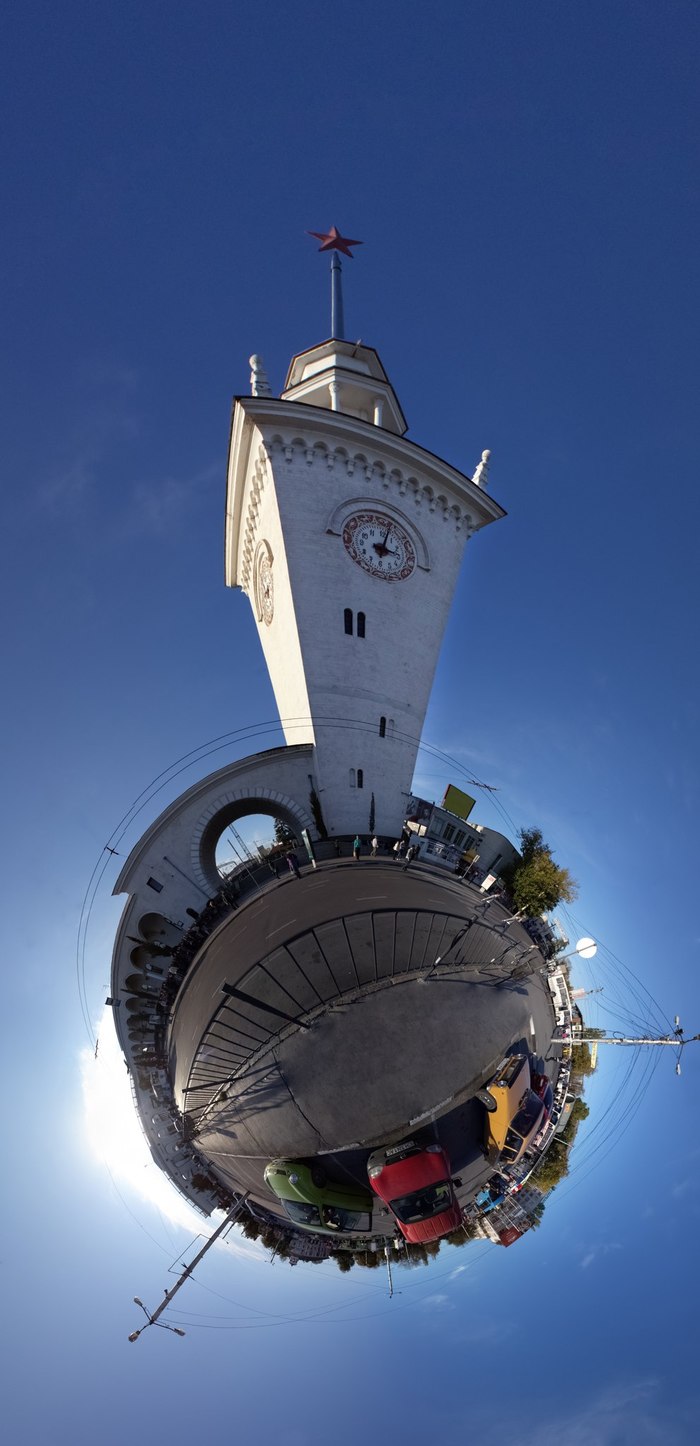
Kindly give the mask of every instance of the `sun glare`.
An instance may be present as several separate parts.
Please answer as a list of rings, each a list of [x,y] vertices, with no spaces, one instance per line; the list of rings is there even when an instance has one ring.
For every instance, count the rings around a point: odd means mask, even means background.
[[[100,1020],[98,1058],[88,1049],[81,1053],[81,1071],[86,1134],[90,1151],[97,1160],[104,1162],[116,1180],[131,1187],[141,1198],[154,1206],[173,1223],[195,1232],[207,1228],[203,1219],[177,1192],[153,1161],[138,1120],[131,1093],[128,1074],[121,1056],[111,1020],[111,1011],[107,1009]]]

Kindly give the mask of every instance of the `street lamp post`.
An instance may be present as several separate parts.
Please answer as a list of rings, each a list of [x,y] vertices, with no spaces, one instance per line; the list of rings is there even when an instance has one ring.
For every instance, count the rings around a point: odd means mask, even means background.
[[[246,1200],[249,1192],[246,1192],[237,1202],[214,1232],[205,1242],[203,1246],[191,1262],[185,1266],[180,1276],[173,1287],[165,1293],[163,1300],[154,1312],[150,1313],[138,1296],[133,1300],[144,1312],[147,1317],[147,1325],[131,1333],[128,1338],[130,1342],[135,1342],[146,1329],[153,1325],[159,1325],[181,1336],[186,1334],[182,1329],[160,1322],[159,1318],[203,1258],[228,1227],[232,1224]]]
[[[143,1311],[147,1318],[147,1325],[131,1333],[128,1338],[130,1342],[135,1342],[143,1331],[152,1325],[156,1325],[161,1328],[171,1331],[181,1337],[184,1337],[186,1333],[183,1329],[157,1320],[155,1314],[151,1315],[139,1297],[134,1297],[134,1303],[138,1305]]]
[[[583,937],[577,941],[573,951],[562,956],[556,957],[552,960],[552,964],[556,967],[570,959],[579,958],[586,960],[593,958],[597,951],[597,945],[596,941],[588,937]]]

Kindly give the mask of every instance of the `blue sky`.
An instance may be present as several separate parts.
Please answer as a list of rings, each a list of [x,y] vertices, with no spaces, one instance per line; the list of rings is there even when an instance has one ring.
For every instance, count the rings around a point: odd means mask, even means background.
[[[470,1247],[402,1278],[402,1294],[389,1303],[380,1278],[271,1266],[232,1252],[210,1257],[186,1301],[187,1341],[154,1330],[132,1347],[136,1292],[155,1305],[192,1233],[142,1197],[135,1167],[110,1179],[87,1128],[83,1093],[99,1098],[75,983],[75,942],[84,890],[107,836],[141,790],[175,759],[224,732],[275,717],[247,600],[223,589],[223,486],[231,396],[248,390],[248,355],[259,351],[278,390],[291,355],[328,334],[327,266],[304,231],[335,225],[366,243],[345,267],[347,332],[378,348],[417,441],[471,473],[484,447],[492,448],[491,489],[509,516],[470,545],[447,632],[424,736],[492,785],[517,826],[536,823],[582,885],[575,913],[692,1032],[700,1027],[695,851],[697,807],[697,259],[698,7],[691,3],[392,3],[247,7],[25,0],[4,20],[2,89],[4,334],[1,433],[4,486],[4,1049],[11,1080],[3,1273],[11,1333],[4,1407],[11,1442],[121,1442],[129,1429],[178,1446],[203,1427],[302,1446],[333,1436],[343,1446],[364,1431],[396,1440],[581,1446],[693,1441],[698,1402],[692,1348],[699,1212],[697,1104],[700,1062],[687,1050],[681,1080],[664,1057],[636,1115],[614,1111],[630,1060],[606,1056],[588,1092],[598,1133],[582,1134],[571,1179],[552,1199],[542,1228],[508,1251]],[[100,1021],[115,917],[107,876],[91,925],[85,980],[93,1026]],[[417,784],[436,798],[456,771],[424,757]],[[626,1089],[643,1089],[644,1059]]]

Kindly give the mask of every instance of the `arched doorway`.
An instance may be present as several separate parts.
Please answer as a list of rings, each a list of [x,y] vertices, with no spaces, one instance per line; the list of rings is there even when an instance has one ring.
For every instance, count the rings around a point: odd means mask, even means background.
[[[281,858],[288,849],[302,846],[301,832],[306,823],[300,809],[289,801],[283,802],[267,798],[246,798],[225,805],[208,823],[201,838],[200,853],[202,867],[208,878],[219,882],[238,871],[269,862],[272,868],[276,858]]]

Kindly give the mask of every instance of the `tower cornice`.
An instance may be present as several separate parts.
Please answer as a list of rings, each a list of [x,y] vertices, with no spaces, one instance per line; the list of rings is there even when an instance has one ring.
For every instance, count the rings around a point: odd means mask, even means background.
[[[304,403],[272,398],[243,396],[234,400],[229,457],[225,533],[225,569],[227,585],[247,587],[250,551],[254,540],[256,510],[264,487],[269,454],[280,450],[290,464],[299,450],[303,452],[309,466],[321,460],[329,467],[345,467],[349,477],[365,478],[431,512],[440,511],[445,519],[469,535],[506,515],[505,510],[466,475],[435,454],[404,437],[353,416]],[[256,474],[246,499],[246,483],[253,469]],[[250,455],[257,433],[258,441],[254,460]]]

